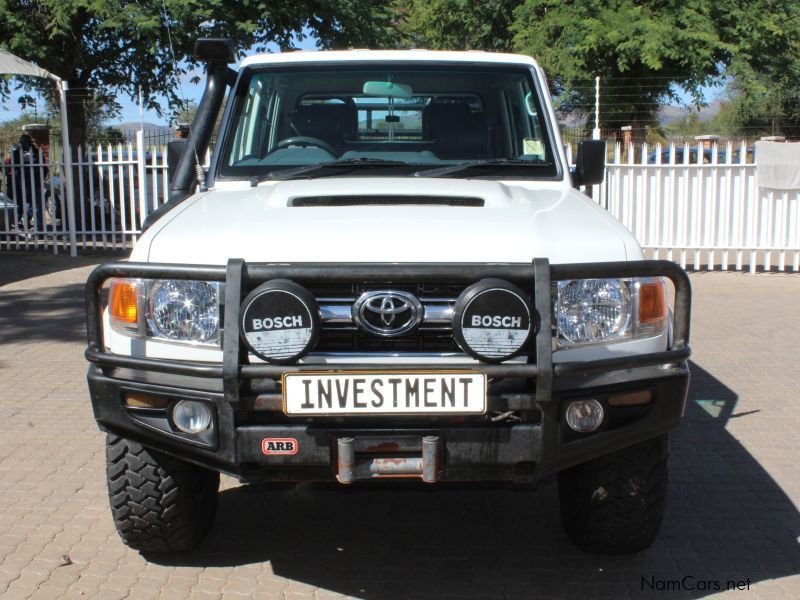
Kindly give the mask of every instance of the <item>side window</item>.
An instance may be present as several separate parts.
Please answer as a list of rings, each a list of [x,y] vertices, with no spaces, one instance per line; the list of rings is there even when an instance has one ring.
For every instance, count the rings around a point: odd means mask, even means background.
[[[544,138],[545,133],[541,121],[540,109],[534,92],[529,86],[527,81],[521,80],[516,82],[505,90],[506,120],[510,134],[514,157],[537,162],[546,162],[546,146]]]
[[[233,142],[232,151],[230,155],[229,165],[234,165],[250,157],[262,157],[266,152],[270,143],[270,134],[273,118],[275,97],[274,88],[265,86],[263,80],[258,77],[252,77]]]

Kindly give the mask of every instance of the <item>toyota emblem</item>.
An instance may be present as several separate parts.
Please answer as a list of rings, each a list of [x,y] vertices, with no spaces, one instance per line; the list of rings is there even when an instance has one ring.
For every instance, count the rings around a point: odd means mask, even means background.
[[[412,294],[400,291],[370,291],[364,293],[358,298],[353,306],[352,315],[355,322],[362,331],[375,335],[389,337],[405,335],[413,331],[419,324],[423,318],[424,310],[418,298]]]

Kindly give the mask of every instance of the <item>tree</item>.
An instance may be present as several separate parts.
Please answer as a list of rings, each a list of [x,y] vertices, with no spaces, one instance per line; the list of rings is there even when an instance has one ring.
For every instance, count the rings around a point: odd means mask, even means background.
[[[747,137],[757,137],[761,135],[783,135],[790,138],[800,138],[800,4],[793,2],[776,2],[759,17],[759,28],[753,28],[731,26],[727,33],[730,37],[740,39],[741,51],[734,57],[728,70],[731,78],[728,88],[729,101],[719,117],[720,122],[727,128]]]
[[[346,47],[352,44],[376,46],[386,33],[389,23],[388,0],[257,0],[250,2],[234,2],[223,0],[0,0],[0,45],[24,59],[32,61],[68,82],[70,89],[67,99],[72,144],[85,142],[87,126],[83,98],[89,91],[92,98],[108,98],[119,92],[135,97],[141,87],[146,107],[161,112],[156,96],[164,95],[173,107],[181,101],[175,83],[177,78],[195,65],[190,58],[194,42],[200,36],[232,37],[240,50],[275,42],[282,48],[290,48],[294,40],[310,34],[316,36],[323,47]]]
[[[45,123],[49,126],[51,136],[61,137],[61,122],[58,117],[59,103],[54,94],[46,95],[43,110],[36,112],[25,109],[23,113],[15,118],[0,122],[0,152],[18,140],[23,126],[33,123]],[[114,140],[123,141],[121,132],[107,127],[106,123],[110,120],[119,117],[121,106],[115,101],[107,102],[91,97],[87,97],[82,100],[84,107],[87,126],[86,131],[86,143]],[[22,88],[35,86],[34,82],[26,79],[21,85]],[[23,106],[31,107],[32,103],[26,100]],[[30,98],[29,94],[25,93],[20,98]]]
[[[590,112],[594,104],[594,76],[600,76],[602,88],[601,128],[612,128],[632,124],[635,137],[641,137],[645,127],[656,125],[658,110],[664,101],[676,97],[677,87],[694,95],[696,101],[701,101],[701,87],[710,84],[720,77],[729,58],[731,48],[719,35],[712,3],[668,0],[645,1],[629,0],[581,0],[567,4],[556,0],[526,0],[516,9],[513,27],[515,45],[521,51],[540,57],[543,66],[550,74],[562,109],[572,112]]]
[[[797,122],[800,105],[798,89],[800,85],[800,4],[793,0],[577,0],[490,0],[478,3],[461,0],[414,0],[395,6],[399,27],[411,44],[446,49],[512,50],[535,56],[546,70],[560,111],[592,120],[594,107],[594,77],[601,76],[601,127],[613,128],[632,124],[636,137],[643,138],[645,129],[656,125],[662,104],[681,99],[686,92],[695,106],[703,103],[703,88],[736,77],[741,105],[740,121],[752,127],[754,117],[773,123],[777,113],[784,115],[779,122],[790,125]],[[767,95],[770,99],[755,117],[753,111]]]
[[[513,10],[520,0],[485,0],[478,2],[471,0],[411,0],[411,2],[402,2],[395,6],[398,16],[398,27],[405,36],[404,42],[409,45],[424,48],[446,50],[481,50],[512,51],[512,37],[508,29],[513,17]]]
[[[714,129],[710,123],[701,121],[697,112],[692,112],[681,118],[667,127],[666,131],[671,139],[679,138],[680,139],[690,139],[696,136],[701,135],[710,134]]]

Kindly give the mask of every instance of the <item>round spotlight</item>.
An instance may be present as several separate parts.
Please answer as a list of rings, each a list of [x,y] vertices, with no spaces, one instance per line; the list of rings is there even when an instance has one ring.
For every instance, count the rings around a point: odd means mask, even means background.
[[[293,362],[313,348],[319,338],[320,326],[319,308],[314,297],[307,289],[292,281],[275,279],[267,282],[258,287],[245,298],[240,313],[240,329],[243,342],[255,354],[270,363],[285,364]]]
[[[486,362],[500,362],[512,357],[522,349],[534,327],[534,321],[527,297],[520,289],[508,282],[497,279],[483,279],[464,290],[457,300],[454,308],[453,329],[454,337],[461,348],[473,357]]]
[[[566,421],[569,427],[575,431],[581,433],[588,433],[597,430],[603,422],[604,416],[604,412],[602,404],[597,399],[573,400],[568,406],[566,412]]]
[[[172,419],[175,425],[180,431],[191,434],[196,434],[206,430],[211,425],[212,419],[211,409],[207,403],[193,400],[180,400],[174,406],[172,412]]]

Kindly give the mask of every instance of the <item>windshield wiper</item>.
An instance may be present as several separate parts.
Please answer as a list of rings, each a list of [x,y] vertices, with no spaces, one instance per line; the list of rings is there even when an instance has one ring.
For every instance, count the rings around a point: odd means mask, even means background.
[[[528,168],[533,167],[552,167],[554,163],[533,162],[528,160],[500,158],[502,159],[496,159],[465,162],[431,169],[427,169],[414,172],[412,176],[419,177],[438,177],[474,169],[490,169],[496,167],[524,167]]]
[[[315,175],[320,176],[324,175],[326,171],[330,170],[334,171],[367,168],[374,168],[400,166],[405,166],[410,163],[402,161],[362,157],[360,158],[352,158],[300,166],[296,168],[270,172],[264,175],[253,177],[250,181],[252,188],[267,180],[287,180]]]

